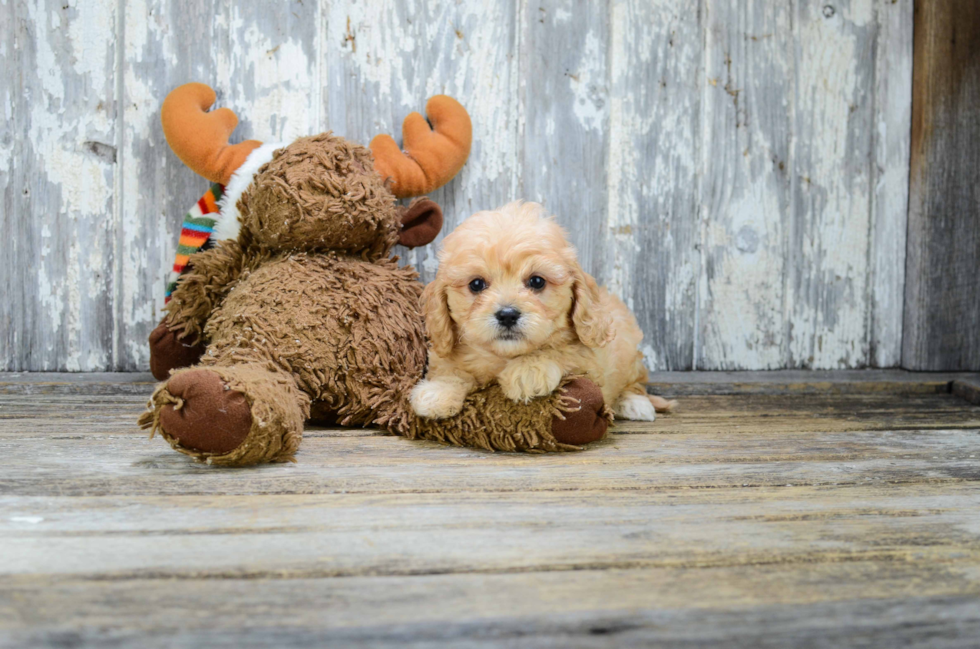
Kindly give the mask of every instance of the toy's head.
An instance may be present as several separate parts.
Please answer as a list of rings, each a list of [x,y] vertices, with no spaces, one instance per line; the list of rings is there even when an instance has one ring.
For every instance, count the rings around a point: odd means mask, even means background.
[[[442,213],[432,201],[418,201],[407,209],[396,206],[395,199],[420,195],[444,185],[460,170],[469,153],[472,127],[465,109],[449,96],[431,97],[426,108],[433,127],[418,113],[409,114],[402,127],[406,151],[402,152],[389,135],[376,136],[369,149],[328,132],[289,143],[265,144],[252,140],[233,145],[227,141],[238,120],[229,108],[205,112],[215,101],[214,90],[203,84],[186,84],[169,93],[162,110],[163,130],[172,149],[188,167],[211,181],[226,185],[215,233],[217,239],[234,238],[245,244],[255,243],[271,249],[309,251],[333,249],[362,254],[371,259],[387,256],[395,243],[416,247],[433,241],[442,226]]]

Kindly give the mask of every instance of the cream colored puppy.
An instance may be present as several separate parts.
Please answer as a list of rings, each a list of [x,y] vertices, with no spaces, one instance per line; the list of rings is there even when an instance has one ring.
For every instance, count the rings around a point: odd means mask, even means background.
[[[431,342],[427,377],[412,391],[411,404],[418,416],[441,419],[457,414],[469,393],[497,379],[506,396],[521,403],[553,393],[565,375],[585,374],[601,388],[606,403],[612,406],[617,418],[654,421],[656,409],[667,410],[672,404],[645,392],[647,374],[638,347],[643,334],[625,304],[602,288],[578,264],[575,248],[567,241],[565,232],[535,203],[513,202],[495,211],[477,212],[446,237],[439,253],[440,265],[435,279],[426,288],[422,297],[426,325]]]

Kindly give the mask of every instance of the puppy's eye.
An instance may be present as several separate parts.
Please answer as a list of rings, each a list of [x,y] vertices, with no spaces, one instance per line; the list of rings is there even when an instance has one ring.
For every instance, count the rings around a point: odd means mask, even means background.
[[[546,284],[546,279],[536,275],[529,278],[527,282],[528,287],[534,290],[540,290],[544,288]]]
[[[487,285],[484,279],[480,278],[475,278],[468,285],[470,290],[474,293],[478,293],[486,289]]]

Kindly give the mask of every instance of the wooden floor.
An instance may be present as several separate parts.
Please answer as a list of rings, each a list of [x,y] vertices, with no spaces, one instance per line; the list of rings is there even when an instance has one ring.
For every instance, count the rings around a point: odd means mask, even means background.
[[[976,647],[980,642],[980,412],[976,378],[874,372],[833,375],[794,373],[655,377],[655,388],[681,398],[680,410],[651,424],[626,423],[586,452],[544,456],[495,454],[414,442],[365,430],[309,430],[296,463],[234,470],[205,467],[171,451],[161,439],[150,440],[133,424],[153,384],[146,375],[0,375],[0,647],[394,646],[439,647]]]

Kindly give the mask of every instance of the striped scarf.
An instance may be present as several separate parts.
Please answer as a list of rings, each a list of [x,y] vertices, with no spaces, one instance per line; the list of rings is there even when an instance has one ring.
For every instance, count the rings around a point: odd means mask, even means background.
[[[186,268],[190,256],[195,253],[212,247],[213,242],[210,238],[214,228],[219,210],[218,203],[223,194],[225,189],[223,185],[214,182],[209,189],[186,214],[182,225],[179,243],[172,270],[169,274],[165,292],[165,303],[170,301],[172,294],[176,287],[178,278]]]

